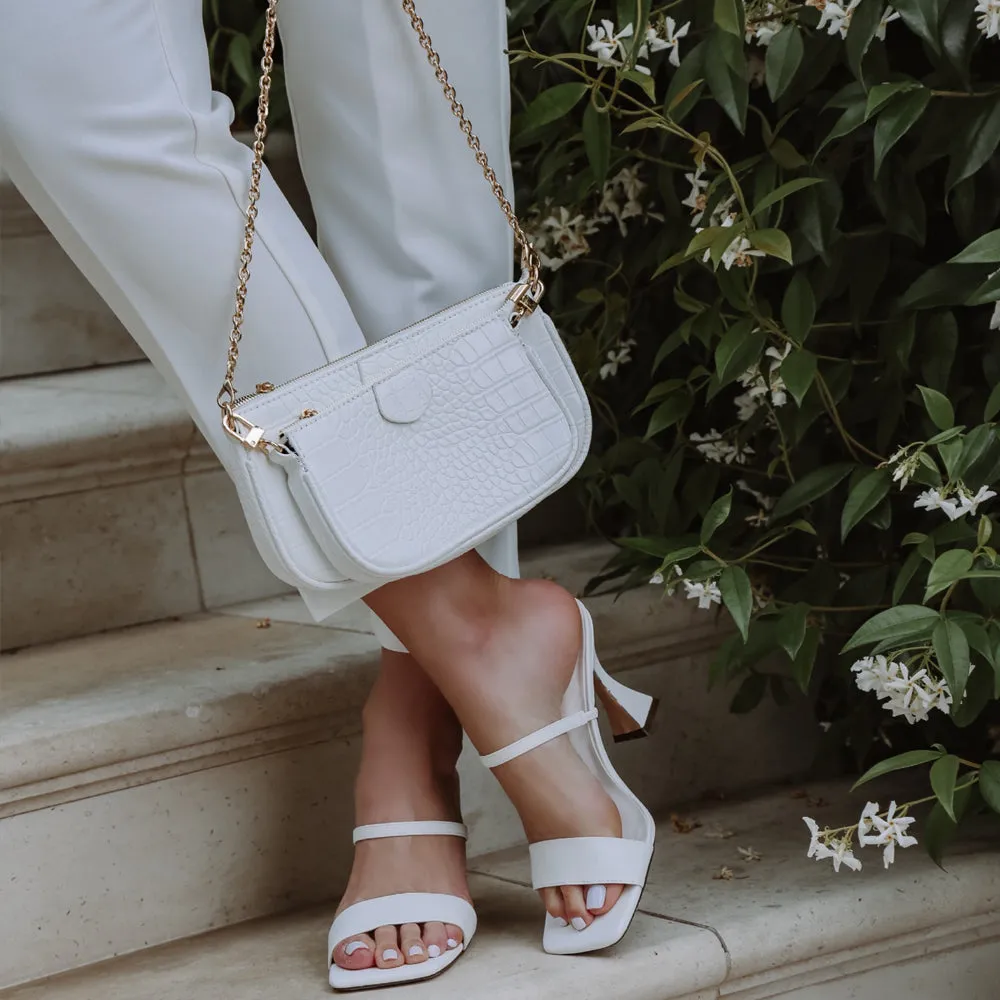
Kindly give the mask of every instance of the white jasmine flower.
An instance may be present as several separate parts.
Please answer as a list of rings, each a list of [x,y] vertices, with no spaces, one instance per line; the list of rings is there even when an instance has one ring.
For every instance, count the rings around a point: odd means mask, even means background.
[[[602,199],[598,207],[599,218],[595,221],[608,221],[613,217],[618,223],[622,236],[627,235],[626,219],[647,214],[640,199],[641,192],[646,188],[646,184],[639,177],[640,165],[624,168],[605,183],[602,193]],[[624,205],[620,202],[624,197]]]
[[[1000,302],[998,302],[992,315],[989,328],[991,330],[1000,330]],[[1000,4],[1000,0],[996,1]]]
[[[743,268],[752,266],[752,257],[762,257],[767,256],[764,252],[753,248],[749,238],[740,235],[723,254],[721,260],[727,271],[734,266]]]
[[[818,825],[815,820],[809,817],[802,817],[810,832],[811,836],[810,844],[807,853],[807,858],[813,858],[817,853],[820,847],[824,842]]]
[[[858,825],[859,841],[863,846],[883,846],[883,866],[888,869],[895,859],[895,849],[897,845],[904,849],[917,844],[917,838],[907,833],[907,828],[916,821],[914,817],[895,815],[896,802],[892,801],[884,819],[880,814],[878,803],[869,802],[865,807]]]
[[[977,514],[979,504],[996,496],[996,492],[991,490],[987,486],[983,486],[973,495],[969,495],[964,489],[960,489],[958,493],[961,504],[961,514],[971,513],[973,515]]]
[[[609,19],[602,19],[600,25],[588,25],[587,32],[591,39],[591,43],[587,47],[589,51],[596,53],[598,64],[604,66],[619,67],[623,65],[625,50],[624,40],[631,37],[634,33],[634,26],[630,23],[616,33],[614,29],[614,23]]]
[[[635,341],[630,339],[623,342],[618,349],[613,349],[607,352],[607,361],[601,368],[599,372],[599,376],[602,380],[613,376],[617,374],[619,366],[627,363],[631,361],[631,348],[635,346]]]
[[[929,511],[938,509],[944,511],[951,521],[960,516],[960,506],[936,489],[929,489],[920,493],[914,504],[914,508],[923,508]]]
[[[751,447],[745,445],[741,447],[726,442],[721,434],[713,428],[707,433],[703,435],[696,432],[689,435],[689,440],[696,442],[696,450],[708,460],[728,465],[735,464],[746,464],[747,458],[755,453]]]
[[[713,603],[721,605],[721,592],[718,586],[714,581],[700,582],[693,582],[684,578],[682,582],[688,599],[697,599],[699,609],[709,609]]]
[[[887,7],[876,31],[876,38],[884,41],[886,37],[886,32],[888,23],[900,19],[900,14],[891,7]]]
[[[830,36],[839,33],[842,38],[846,38],[855,9],[859,6],[861,0],[850,0],[845,4],[828,0],[821,8],[821,17],[817,27],[820,31],[825,28]],[[817,4],[810,4],[817,7]]]
[[[919,465],[919,452],[909,456],[906,448],[899,448],[887,461],[885,465],[893,469],[892,478],[894,482],[899,482],[901,490],[905,489],[910,479],[915,473]]]
[[[769,2],[763,10],[762,14],[753,19],[747,18],[745,41],[747,45],[755,40],[761,47],[767,47],[775,35],[783,26],[783,22],[774,16],[777,12],[774,4]]]
[[[980,15],[976,25],[986,38],[1000,38],[1000,0],[978,0],[974,12]]]
[[[753,497],[764,511],[768,511],[772,509],[776,501],[775,498],[765,495],[751,487],[746,480],[741,479],[736,481],[736,485],[739,489]]]
[[[874,657],[869,656],[856,661],[850,669],[855,676],[855,684],[861,692],[875,692],[881,697],[885,696],[885,686],[888,681],[898,676],[898,663],[889,663],[884,655],[880,654]]]
[[[640,54],[646,54],[643,50],[654,53],[670,47],[670,43],[660,36],[655,26],[649,25],[646,31],[646,40],[640,50]]]
[[[655,572],[649,581],[649,585],[662,585],[664,582],[664,577],[662,572]]]
[[[855,871],[860,871],[862,867],[862,862],[854,856],[849,842],[845,839],[832,839],[827,848],[829,852],[828,857],[832,861],[835,873],[839,871],[842,864]]]
[[[710,184],[709,180],[704,179],[705,167],[702,161],[693,173],[685,173],[685,179],[691,184],[691,189],[687,197],[680,203],[692,210],[691,226],[695,227],[699,225],[703,218],[707,205],[707,196],[706,191]]]
[[[572,217],[567,207],[561,206],[557,213],[546,218],[540,224],[540,230],[536,235],[535,246],[544,265],[552,270],[557,270],[566,263],[588,253],[590,249],[586,236],[598,231],[594,221],[586,218],[582,213]],[[554,251],[551,256],[545,252],[550,248]]]
[[[680,52],[680,39],[688,34],[690,27],[690,21],[678,27],[672,17],[666,16],[664,24],[664,47],[670,47],[668,61],[674,66],[679,68],[681,59]]]

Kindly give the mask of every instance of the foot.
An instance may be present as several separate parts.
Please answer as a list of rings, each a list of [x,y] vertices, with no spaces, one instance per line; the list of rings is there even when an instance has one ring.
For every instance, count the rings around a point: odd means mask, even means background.
[[[562,717],[561,702],[574,670],[582,643],[580,611],[573,597],[555,584],[539,580],[506,581],[498,588],[496,610],[487,638],[450,679],[445,692],[463,720],[474,744],[482,753],[489,753]],[[572,837],[621,837],[621,817],[616,805],[573,748],[568,736],[563,736],[493,770],[520,815],[529,842]],[[545,907],[553,917],[582,930],[613,907],[622,893],[622,885],[570,885],[539,890]]]
[[[362,759],[355,790],[357,824],[423,820],[461,821],[456,765],[462,742],[462,730],[452,710],[410,656],[383,650],[382,669],[364,711]],[[365,899],[405,892],[431,892],[452,894],[471,902],[467,884],[464,840],[454,837],[427,836],[364,841],[358,844],[348,885],[337,912]],[[454,925],[430,923],[379,927],[336,943],[331,960],[342,968],[355,971],[370,968],[391,969],[407,964],[418,964],[457,948],[463,941],[462,931]]]

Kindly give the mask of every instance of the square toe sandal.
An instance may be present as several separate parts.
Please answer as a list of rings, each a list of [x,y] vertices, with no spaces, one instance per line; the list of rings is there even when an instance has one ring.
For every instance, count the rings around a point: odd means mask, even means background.
[[[597,721],[596,697],[600,697],[607,710],[616,742],[646,735],[657,704],[656,700],[615,681],[599,664],[595,653],[593,622],[583,603],[578,602],[581,616],[583,645],[569,686],[562,699],[562,719],[481,758],[488,768],[495,768],[527,753],[564,734],[616,804],[622,820],[622,838],[590,837],[555,839],[529,845],[533,888],[621,884],[626,887],[613,908],[580,931],[546,914],[542,944],[546,953],[567,955],[585,953],[609,947],[624,937],[636,912],[652,858],[656,828],[648,810],[619,777],[607,756]]]
[[[330,986],[340,991],[390,986],[434,977],[453,964],[470,945],[477,927],[476,911],[466,900],[450,894],[417,892],[407,892],[365,900],[349,906],[335,918],[329,930],[327,953]],[[422,924],[435,921],[458,926],[463,934],[463,942],[457,947],[422,963],[387,969],[373,967],[361,970],[346,970],[333,963],[333,950],[339,941],[360,934],[372,934],[377,927],[410,923]],[[459,823],[438,821],[371,824],[355,828],[352,842],[395,837],[430,836],[456,836],[467,840],[467,827]]]

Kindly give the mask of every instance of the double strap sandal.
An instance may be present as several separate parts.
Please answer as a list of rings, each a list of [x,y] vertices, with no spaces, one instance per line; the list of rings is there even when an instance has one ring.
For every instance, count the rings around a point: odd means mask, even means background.
[[[329,930],[327,953],[330,985],[336,990],[345,991],[394,985],[434,977],[453,964],[470,945],[477,927],[476,911],[465,899],[445,893],[407,892],[365,900],[349,906],[335,918]],[[334,964],[333,952],[339,942],[360,934],[372,934],[377,927],[412,923],[423,924],[436,921],[461,928],[463,939],[457,946],[418,964],[407,964],[391,969],[370,968],[361,970],[348,970]],[[467,839],[468,831],[464,824],[441,821],[421,821],[374,824],[356,827],[353,836],[354,845],[366,840],[420,836],[453,836]]]
[[[568,955],[596,951],[617,943],[625,935],[636,912],[652,858],[656,828],[648,810],[620,778],[608,758],[597,720],[597,697],[604,703],[616,742],[647,735],[657,701],[614,680],[600,665],[595,652],[593,622],[583,603],[578,602],[582,626],[582,648],[570,683],[562,699],[563,718],[481,759],[490,770],[526,754],[563,735],[568,735],[573,747],[615,803],[621,818],[623,837],[584,837],[547,840],[530,845],[532,888],[624,884],[624,892],[609,912],[596,917],[584,930],[577,930],[546,913],[542,944],[546,953]]]

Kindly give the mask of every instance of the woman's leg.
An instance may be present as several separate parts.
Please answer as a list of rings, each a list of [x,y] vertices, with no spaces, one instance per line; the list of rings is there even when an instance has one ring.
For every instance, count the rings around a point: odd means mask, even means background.
[[[448,701],[479,753],[490,753],[560,718],[562,696],[569,684],[581,646],[580,614],[574,598],[556,584],[541,580],[512,580],[494,571],[474,552],[435,570],[386,585],[364,599],[406,645]],[[619,810],[572,747],[568,736],[562,736],[493,770],[518,811],[530,842],[580,836],[622,836]],[[541,891],[550,914],[587,925],[611,908],[620,896],[621,886],[565,886]]]
[[[338,279],[369,343],[462,299],[511,279],[511,233],[455,120],[398,0],[282,0],[279,14],[287,81],[300,159],[317,220],[319,246]],[[382,672],[366,714],[363,757],[356,793],[358,823],[415,818],[451,818],[440,803],[456,783],[454,768],[462,730],[443,698],[391,631],[376,617],[376,634],[384,646]],[[502,0],[457,5],[453,0],[418,0],[418,8],[501,180],[509,190],[508,120],[509,104],[505,8]],[[371,841],[360,845],[341,909],[360,900],[412,888],[467,895],[464,854],[454,837]],[[378,929],[374,958],[369,936],[345,940],[335,949],[334,960],[343,967],[391,966],[424,959],[428,948],[440,947],[441,928],[425,925],[421,942],[414,927]],[[516,528],[510,527],[480,550],[492,566],[508,576],[517,576]],[[457,927],[445,937],[460,940]],[[401,738],[400,720],[408,720]]]

